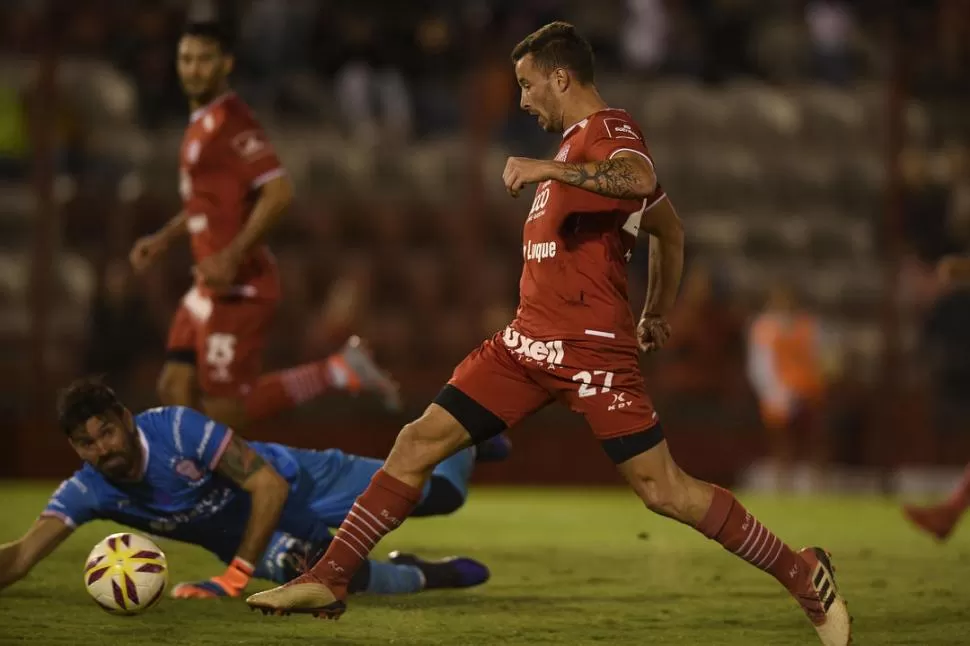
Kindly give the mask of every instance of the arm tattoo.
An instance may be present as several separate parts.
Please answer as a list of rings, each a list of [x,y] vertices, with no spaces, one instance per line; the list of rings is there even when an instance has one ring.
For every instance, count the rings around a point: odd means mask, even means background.
[[[217,473],[241,486],[245,483],[248,478],[261,469],[265,464],[263,458],[249,447],[246,442],[234,435],[215,469]]]
[[[562,164],[562,182],[606,196],[624,199],[634,199],[641,196],[639,188],[643,183],[638,165],[630,159],[616,158],[592,163],[568,163]]]

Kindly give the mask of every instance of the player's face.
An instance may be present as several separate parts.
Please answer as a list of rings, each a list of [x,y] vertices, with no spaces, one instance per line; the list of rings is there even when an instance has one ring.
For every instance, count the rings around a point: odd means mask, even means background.
[[[184,92],[189,99],[201,103],[206,103],[225,90],[226,79],[232,67],[232,57],[225,54],[218,42],[212,39],[188,35],[180,40],[178,50],[177,69]]]
[[[547,132],[563,132],[563,122],[561,102],[563,88],[561,84],[561,70],[555,70],[550,74],[546,74],[535,65],[532,54],[528,54],[515,63],[516,78],[521,90],[520,107],[537,118],[540,127]]]
[[[73,431],[69,438],[71,444],[81,459],[89,463],[107,477],[119,480],[137,478],[141,462],[141,453],[134,428],[134,422],[130,412],[126,410],[122,416],[111,412],[89,418],[84,424]]]

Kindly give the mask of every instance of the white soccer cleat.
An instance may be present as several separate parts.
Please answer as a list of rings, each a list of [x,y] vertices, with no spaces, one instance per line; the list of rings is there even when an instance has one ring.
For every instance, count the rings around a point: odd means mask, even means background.
[[[851,628],[852,620],[845,600],[839,592],[835,577],[835,572],[830,560],[830,555],[821,548],[813,547],[801,550],[798,554],[805,562],[811,573],[807,589],[795,595],[815,629],[823,646],[847,646],[852,643]]]

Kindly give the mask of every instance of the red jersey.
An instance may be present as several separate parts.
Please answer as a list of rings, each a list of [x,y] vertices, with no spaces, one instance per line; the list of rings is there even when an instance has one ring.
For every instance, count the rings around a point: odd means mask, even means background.
[[[520,301],[513,327],[534,340],[584,340],[627,345],[636,343],[635,322],[628,298],[626,268],[635,244],[642,214],[664,196],[661,187],[647,200],[626,200],[606,197],[566,184],[550,180],[538,185],[531,209],[524,226],[523,239],[524,264],[520,282]],[[622,151],[633,151],[653,163],[638,126],[625,111],[606,108],[565,130],[556,161],[574,163],[606,160]]]
[[[194,259],[198,261],[226,247],[243,228],[255,203],[258,189],[267,182],[283,175],[285,171],[263,130],[246,104],[230,91],[194,112],[184,135],[180,152],[180,189],[184,210],[188,215],[188,227]],[[279,294],[279,277],[274,259],[265,245],[259,245],[245,258],[237,275],[233,291],[241,295],[274,298]]]

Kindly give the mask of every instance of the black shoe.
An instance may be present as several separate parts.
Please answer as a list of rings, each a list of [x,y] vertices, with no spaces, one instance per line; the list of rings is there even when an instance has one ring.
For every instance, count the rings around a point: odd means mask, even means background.
[[[466,557],[450,557],[433,561],[424,560],[412,554],[396,551],[389,554],[389,560],[393,563],[399,565],[410,565],[418,568],[425,577],[425,590],[438,589],[475,587],[484,583],[490,578],[490,572],[484,564]]]

